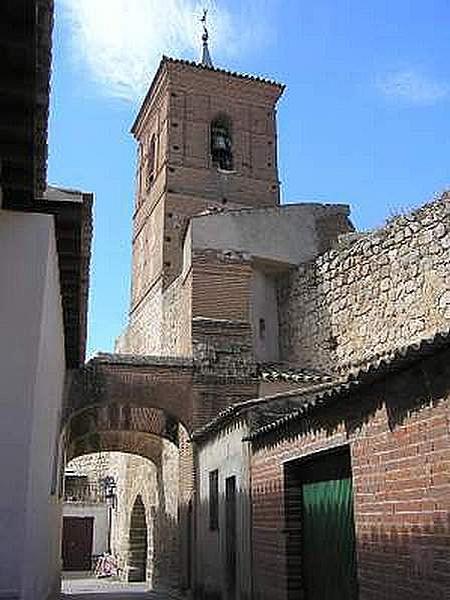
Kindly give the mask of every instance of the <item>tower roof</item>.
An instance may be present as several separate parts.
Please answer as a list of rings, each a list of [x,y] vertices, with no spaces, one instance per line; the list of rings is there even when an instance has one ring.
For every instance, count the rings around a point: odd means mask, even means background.
[[[199,71],[205,71],[229,76],[261,84],[262,85],[277,88],[280,97],[286,86],[279,82],[270,79],[244,73],[240,73],[220,68],[214,67],[213,65],[209,66],[198,62],[175,58],[163,55],[161,61],[146,95],[142,103],[139,111],[131,129],[131,133],[135,133],[152,96],[166,69],[171,65],[179,65],[189,67]]]

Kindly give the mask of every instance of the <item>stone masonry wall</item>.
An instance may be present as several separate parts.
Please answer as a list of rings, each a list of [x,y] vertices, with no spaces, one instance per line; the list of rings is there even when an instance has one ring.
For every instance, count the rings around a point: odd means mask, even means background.
[[[130,541],[130,526],[132,509],[138,495],[140,496],[144,505],[146,514],[148,547],[147,558],[147,581],[153,585],[155,572],[155,526],[154,522],[158,507],[157,480],[157,468],[155,464],[145,458],[135,455],[113,452],[111,456],[111,465],[110,472],[117,482],[117,507],[113,514],[112,527],[112,552],[117,557],[124,578],[127,577],[128,558]]]
[[[128,559],[131,515],[136,498],[140,495],[145,507],[147,526],[148,545],[147,564],[147,581],[153,586],[175,586],[177,582],[178,565],[177,507],[178,499],[178,453],[176,447],[161,438],[160,443],[160,460],[156,463],[135,455],[119,453],[112,453],[113,458],[111,471],[118,483],[118,507],[115,513],[113,532],[113,552],[118,556],[125,575]]]
[[[98,484],[99,480],[109,474],[111,454],[108,452],[98,452],[80,456],[70,461],[67,466],[75,475],[88,477],[89,483]]]
[[[141,355],[161,355],[161,346],[163,315],[162,279],[160,280],[143,300],[130,316],[129,324],[124,332],[116,341],[115,351],[119,353]]]
[[[351,235],[341,240],[337,248],[322,255],[315,261],[299,267],[280,280],[279,290],[280,348],[282,360],[325,369],[345,368],[348,364],[360,362],[378,353],[383,353],[424,338],[450,326],[450,193],[446,193],[440,199],[426,205],[410,214],[398,217],[383,228],[364,235]]]
[[[191,334],[192,280],[192,273],[188,272],[186,275],[182,274],[165,290],[163,300],[163,322],[162,333],[161,354],[168,356],[190,356],[192,353]]]

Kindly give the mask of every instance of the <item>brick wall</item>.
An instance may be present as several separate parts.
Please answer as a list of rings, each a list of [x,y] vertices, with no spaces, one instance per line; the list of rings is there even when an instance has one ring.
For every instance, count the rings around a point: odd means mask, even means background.
[[[68,400],[71,412],[110,405],[158,408],[173,419],[183,423],[189,429],[191,424],[193,395],[192,388],[193,377],[191,360],[178,357],[135,357],[121,356],[117,359],[111,355],[101,355],[92,360],[74,379]]]
[[[192,317],[249,321],[250,288],[252,271],[249,262],[242,257],[231,253],[227,254],[213,250],[195,251],[193,258],[193,284]]]
[[[450,322],[450,195],[446,194],[440,199],[410,214],[396,218],[384,228],[370,233],[346,237],[337,248],[322,255],[315,261],[299,267],[280,281],[280,334],[282,358],[310,367],[331,369],[359,361],[434,334],[436,330],[447,328]]]
[[[272,205],[278,202],[279,186],[277,172],[275,105],[281,91],[279,87],[237,77],[231,74],[207,71],[179,63],[168,64],[170,83],[170,141],[168,147],[168,159],[171,165],[184,167],[169,174],[169,188],[179,192],[214,199],[226,197],[228,201],[252,205]],[[211,167],[209,123],[220,113],[226,113],[232,121],[233,159],[235,172],[223,176]]]
[[[450,352],[446,351],[404,372],[393,375],[348,397],[341,397],[334,406],[325,407],[284,432],[266,437],[255,444],[252,465],[253,532],[255,600],[287,600],[284,498],[283,463],[332,447],[349,444],[353,471],[354,503],[360,600],[443,600],[450,595],[450,556],[448,551],[450,540],[450,390]],[[298,573],[301,578],[301,565],[299,560]]]

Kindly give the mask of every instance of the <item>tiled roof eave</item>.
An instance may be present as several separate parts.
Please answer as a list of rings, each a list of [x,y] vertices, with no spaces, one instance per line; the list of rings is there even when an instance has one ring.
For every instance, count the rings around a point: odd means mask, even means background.
[[[197,442],[222,429],[233,420],[245,414],[249,413],[254,409],[258,409],[265,405],[270,405],[270,403],[278,401],[287,401],[301,397],[306,396],[329,387],[332,383],[321,383],[298,389],[282,392],[235,403],[222,410],[217,416],[207,423],[193,432],[192,439]]]
[[[299,368],[289,365],[273,363],[259,363],[257,366],[257,376],[260,381],[271,383],[276,383],[283,382],[295,384],[314,384],[331,382],[334,378],[331,374],[308,368]]]
[[[278,88],[282,94],[286,86],[283,84],[274,80],[258,76],[238,72],[216,67],[211,67],[195,61],[191,61],[184,59],[179,59],[163,55],[162,60],[170,63],[183,65],[195,68],[200,70],[209,71],[235,77],[245,80],[251,81]]]
[[[381,377],[388,372],[400,370],[409,366],[419,360],[450,346],[450,329],[446,329],[430,337],[392,351],[383,355],[377,355],[363,364],[356,366],[347,376],[342,378],[325,390],[320,392],[302,406],[286,415],[269,423],[257,428],[250,432],[244,441],[253,441],[274,431],[279,430],[288,424],[303,418],[309,412],[349,393],[355,388],[369,383]]]

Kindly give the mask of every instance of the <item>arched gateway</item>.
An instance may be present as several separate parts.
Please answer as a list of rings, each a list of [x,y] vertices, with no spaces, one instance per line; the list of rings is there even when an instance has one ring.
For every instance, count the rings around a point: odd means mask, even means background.
[[[122,465],[119,476],[118,503],[114,518],[113,552],[118,559],[123,576],[130,581],[144,581],[153,586],[179,585],[183,560],[179,555],[179,540],[183,535],[177,515],[182,514],[183,490],[190,490],[193,465],[191,452],[182,451],[193,428],[192,407],[194,395],[192,381],[192,361],[174,358],[138,357],[102,354],[94,358],[84,367],[73,374],[68,393],[64,428],[67,460],[98,452],[119,452],[127,454],[133,464],[132,455],[147,459],[152,466],[147,468],[151,478],[134,477],[129,468]],[[180,468],[181,463],[188,468]]]

